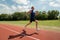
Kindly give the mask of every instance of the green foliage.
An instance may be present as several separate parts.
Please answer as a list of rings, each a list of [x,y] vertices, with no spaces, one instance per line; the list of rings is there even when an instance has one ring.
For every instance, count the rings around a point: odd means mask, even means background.
[[[59,16],[59,11],[55,10],[51,10],[53,11],[48,11],[48,19],[51,19],[49,20],[53,19],[57,19],[58,14]]]
[[[13,20],[13,16],[12,15],[8,15],[7,21],[8,19],[8,21],[12,21]]]
[[[43,20],[47,20],[47,16],[48,17],[45,11],[43,11],[41,15],[41,19]]]
[[[16,12],[12,14],[13,18],[13,20],[26,20],[27,19],[26,14],[26,12]]]
[[[11,20],[9,21],[14,20],[29,20],[30,16],[31,15],[26,13],[28,12],[14,12],[16,13],[8,14],[0,14],[0,18],[1,22],[3,20]],[[35,19],[42,20],[48,20],[46,19],[53,20],[58,19],[59,11],[57,10],[49,10],[48,12],[44,11],[40,12],[42,11],[38,11],[38,15],[34,16],[37,18]],[[60,17],[59,16],[59,18],[60,18]]]
[[[0,16],[0,20],[7,20],[8,16],[8,14],[1,14]]]

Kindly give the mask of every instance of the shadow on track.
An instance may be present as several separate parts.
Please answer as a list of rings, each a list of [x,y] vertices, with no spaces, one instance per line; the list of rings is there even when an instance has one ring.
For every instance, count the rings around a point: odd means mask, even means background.
[[[39,34],[35,32],[31,34],[27,34],[25,30],[23,30],[23,32],[19,34],[15,35],[10,35],[8,39],[12,39],[18,37],[23,38],[25,36],[31,36],[35,34],[37,35]]]

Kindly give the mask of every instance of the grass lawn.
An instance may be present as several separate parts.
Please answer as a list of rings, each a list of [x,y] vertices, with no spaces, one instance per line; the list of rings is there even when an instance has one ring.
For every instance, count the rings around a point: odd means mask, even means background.
[[[51,30],[55,30],[60,31],[60,20],[46,20],[42,21],[38,21],[39,28],[42,29]],[[1,23],[10,24],[22,26],[26,25],[29,21],[0,21],[0,25]],[[35,28],[35,23],[34,22],[30,25],[29,26],[29,27],[34,28]]]

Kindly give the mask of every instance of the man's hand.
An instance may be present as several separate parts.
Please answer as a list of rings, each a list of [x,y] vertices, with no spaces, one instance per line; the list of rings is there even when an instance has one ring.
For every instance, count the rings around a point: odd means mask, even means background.
[[[28,19],[28,12],[25,13],[27,14],[25,14]]]
[[[35,12],[36,17],[39,13],[38,11],[35,11]]]
[[[27,12],[26,13],[27,18],[29,18],[29,16],[28,16],[31,12],[31,10]]]

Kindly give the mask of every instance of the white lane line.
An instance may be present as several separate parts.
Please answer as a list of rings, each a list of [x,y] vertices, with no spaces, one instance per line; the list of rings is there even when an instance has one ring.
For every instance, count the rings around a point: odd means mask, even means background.
[[[6,28],[8,27],[2,27],[1,25],[1,28],[14,32],[18,34],[20,33],[12,29]],[[40,40],[40,39],[30,36],[25,36],[35,40]]]

